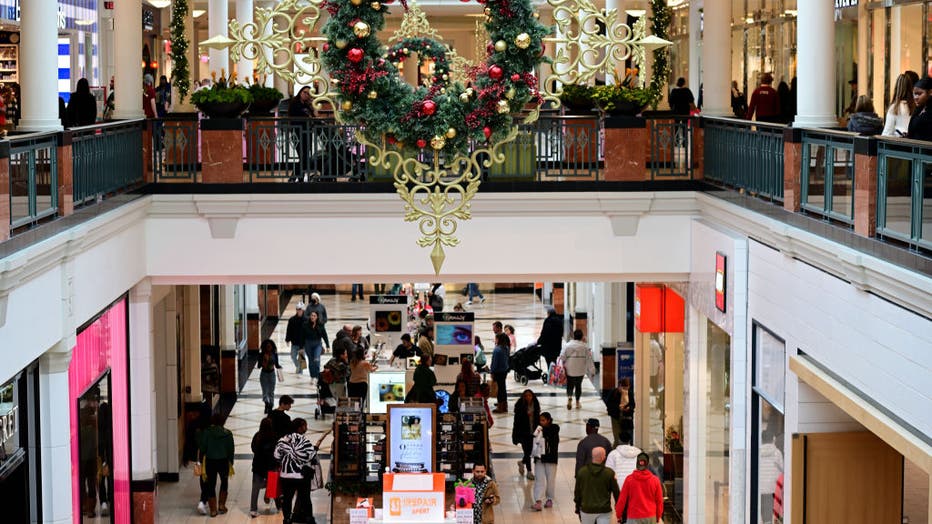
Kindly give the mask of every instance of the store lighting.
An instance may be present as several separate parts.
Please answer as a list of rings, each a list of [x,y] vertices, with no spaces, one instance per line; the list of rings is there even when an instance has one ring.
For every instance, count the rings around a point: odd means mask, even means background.
[[[167,7],[171,4],[171,0],[148,0],[148,2],[151,6],[156,8],[159,9]]]
[[[82,19],[80,20],[75,20],[75,25],[80,26],[89,26],[94,24],[96,22],[93,20],[86,19]]]
[[[206,10],[200,9],[193,9],[191,13],[193,18],[198,18],[206,13]]]
[[[798,10],[797,12],[797,10],[787,9],[786,11],[785,9],[784,15],[790,17],[797,17]]]
[[[626,14],[632,17],[637,18],[643,17],[646,13],[646,9],[629,9],[625,11]]]

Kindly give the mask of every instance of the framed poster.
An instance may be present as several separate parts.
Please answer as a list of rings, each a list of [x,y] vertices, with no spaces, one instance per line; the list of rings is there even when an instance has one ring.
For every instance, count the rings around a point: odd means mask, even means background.
[[[435,469],[435,444],[434,440],[437,404],[391,404],[387,406],[388,420],[387,435],[388,459],[387,465],[393,473],[433,473]]]
[[[371,373],[369,377],[368,402],[370,413],[386,413],[387,405],[394,403],[403,403],[406,395],[406,375],[404,371],[380,371]]]

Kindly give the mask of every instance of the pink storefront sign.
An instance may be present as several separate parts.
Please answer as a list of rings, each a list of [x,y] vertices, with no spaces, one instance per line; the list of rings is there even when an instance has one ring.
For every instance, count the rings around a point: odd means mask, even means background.
[[[80,523],[82,519],[79,480],[79,424],[78,399],[110,369],[110,379],[112,412],[113,458],[112,470],[113,480],[113,510],[114,521],[119,524],[131,522],[128,408],[128,359],[127,302],[123,297],[78,334],[69,369],[69,384],[73,501],[73,522]]]

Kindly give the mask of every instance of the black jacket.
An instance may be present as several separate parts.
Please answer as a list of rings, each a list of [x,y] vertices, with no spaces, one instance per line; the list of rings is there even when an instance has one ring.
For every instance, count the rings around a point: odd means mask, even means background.
[[[294,345],[303,346],[305,341],[305,336],[303,326],[306,317],[295,315],[289,319],[286,330],[286,341]]]
[[[69,126],[83,126],[92,125],[96,122],[97,110],[95,97],[89,93],[82,94],[75,92],[71,94],[66,113],[66,121]]]
[[[634,392],[629,390],[629,400],[628,405],[631,409],[623,414],[619,406],[621,399],[621,392],[615,387],[607,396],[607,412],[610,417],[615,418],[619,418],[632,419],[636,405],[635,406]]]
[[[551,359],[556,359],[559,355],[562,349],[563,335],[563,319],[558,315],[550,315],[544,320],[538,341],[541,346],[543,357]]]
[[[872,112],[858,112],[850,115],[847,125],[847,131],[855,132],[864,135],[875,135],[880,134],[883,130],[884,122],[879,116]]]
[[[932,141],[932,109],[928,105],[923,108],[916,110],[910,120],[908,128],[908,138],[916,140]]]
[[[538,399],[534,396],[532,411],[533,409],[532,421],[528,416],[528,406],[523,396],[516,401],[514,408],[514,418],[512,434],[512,442],[516,445],[520,443],[531,439],[534,431],[539,425],[540,415],[541,411]]]
[[[268,416],[272,421],[273,430],[275,434],[276,440],[292,432],[293,430],[292,421],[291,417],[283,410],[275,409],[270,412]]]
[[[558,455],[559,437],[560,425],[551,422],[550,426],[542,427],[542,434],[544,441],[544,450],[541,456],[541,462],[554,464],[558,463]]]
[[[254,436],[251,443],[251,449],[253,452],[252,471],[265,478],[268,471],[276,469],[277,465],[273,455],[277,440],[275,433],[271,432],[264,433],[260,430]]]

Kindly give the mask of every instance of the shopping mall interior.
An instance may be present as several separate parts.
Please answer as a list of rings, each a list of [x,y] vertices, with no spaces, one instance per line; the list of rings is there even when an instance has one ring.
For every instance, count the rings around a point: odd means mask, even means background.
[[[0,504],[9,523],[279,522],[286,519],[260,492],[254,509],[253,442],[268,404],[291,395],[290,417],[308,420],[308,441],[319,442],[320,484],[310,493],[316,522],[479,522],[481,512],[466,503],[473,467],[486,462],[502,500],[492,508],[499,522],[576,522],[576,452],[588,429],[612,440],[624,423],[659,489],[664,523],[932,522],[932,143],[885,111],[908,91],[920,102],[932,94],[909,76],[932,77],[932,0],[757,0],[451,1],[268,0],[0,0],[0,346]],[[347,324],[369,342],[353,369],[378,367],[341,396],[295,370],[288,323],[316,292],[327,311],[327,347]],[[509,371],[487,410],[482,400],[451,401],[464,362],[477,359],[475,336],[493,356],[495,321],[513,327]],[[515,408],[528,388],[560,428],[553,484],[517,466],[526,454],[513,430],[525,422]],[[575,331],[587,349],[580,401],[567,402],[566,361],[551,365],[534,352],[574,346]],[[233,434],[229,457],[198,454],[213,418]],[[405,331],[434,350],[430,366],[391,356]],[[213,471],[230,460],[229,488],[212,503],[195,471]],[[871,103],[888,131],[849,131],[858,103]],[[415,316],[438,282],[446,293],[433,315],[433,336]],[[748,107],[771,75],[778,102],[769,115]],[[281,374],[259,352],[267,339],[274,343]],[[415,387],[415,375],[436,377],[434,386]],[[906,124],[930,114],[921,104]],[[630,418],[608,414],[634,404]],[[283,474],[287,459],[266,466]]]

